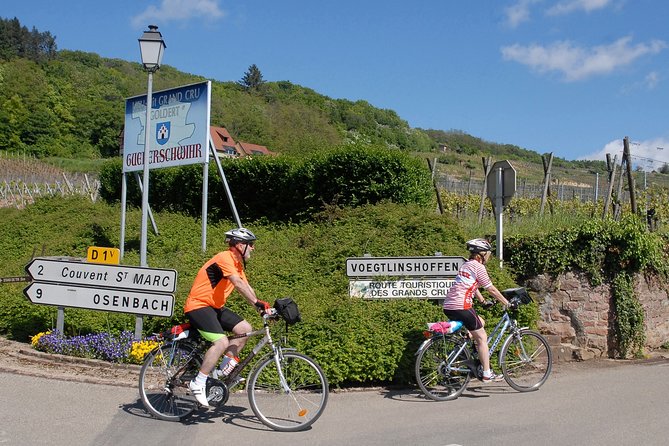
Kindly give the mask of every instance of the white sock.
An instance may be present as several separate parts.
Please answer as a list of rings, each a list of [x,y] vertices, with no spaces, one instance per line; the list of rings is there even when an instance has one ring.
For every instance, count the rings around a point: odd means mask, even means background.
[[[489,368],[488,370],[484,370],[483,372],[483,376],[488,378],[491,377],[492,373],[492,372]]]
[[[207,375],[202,373],[201,370],[196,377],[195,380],[197,384],[202,385],[206,385],[207,377]]]

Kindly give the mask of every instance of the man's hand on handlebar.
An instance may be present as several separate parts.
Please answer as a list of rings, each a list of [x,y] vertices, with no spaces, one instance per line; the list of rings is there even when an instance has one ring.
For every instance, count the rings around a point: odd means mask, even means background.
[[[271,308],[270,304],[266,302],[259,299],[254,303],[254,304],[257,309],[262,313],[266,313]]]

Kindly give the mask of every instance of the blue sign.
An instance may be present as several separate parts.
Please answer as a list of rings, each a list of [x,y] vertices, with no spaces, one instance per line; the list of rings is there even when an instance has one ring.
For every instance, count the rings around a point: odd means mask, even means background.
[[[150,131],[153,137],[149,138],[149,169],[203,163],[207,160],[209,133],[211,82],[207,81],[202,83],[185,86],[153,93],[149,117],[150,121],[147,126],[146,95],[126,99],[123,158],[123,172],[141,171],[144,167],[144,149],[146,136],[145,132]]]

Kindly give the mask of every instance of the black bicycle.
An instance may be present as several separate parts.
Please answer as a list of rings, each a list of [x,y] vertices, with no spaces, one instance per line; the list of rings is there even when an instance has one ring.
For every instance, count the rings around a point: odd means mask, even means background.
[[[552,353],[547,341],[542,335],[525,327],[519,327],[515,319],[510,316],[508,310],[532,302],[531,298],[524,288],[514,288],[501,291],[510,304],[498,323],[488,336],[489,353],[491,358],[500,343],[504,338],[499,355],[499,365],[505,380],[511,387],[520,392],[535,391],[545,383],[552,371]],[[441,401],[456,399],[464,390],[473,376],[482,380],[482,370],[471,339],[467,330],[459,322],[453,325],[454,333],[428,332],[427,337],[416,353],[415,374],[418,385],[423,393],[430,399]]]
[[[273,308],[263,314],[263,328],[245,334],[229,336],[229,339],[263,336],[250,352],[223,381],[209,376],[207,383],[207,398],[210,405],[217,407],[226,404],[231,389],[245,381],[250,405],[254,413],[264,425],[278,431],[300,431],[312,425],[322,414],[327,404],[329,392],[327,379],[321,367],[311,358],[290,348],[285,347],[273,340],[270,333],[270,322],[284,317]],[[139,379],[139,390],[141,399],[148,412],[160,419],[170,421],[179,421],[191,415],[199,407],[188,387],[189,383],[198,373],[207,344],[187,323],[172,328],[167,334],[160,335],[160,345],[148,354],[141,369]],[[270,345],[271,351],[257,362],[245,380],[239,375],[266,345]]]

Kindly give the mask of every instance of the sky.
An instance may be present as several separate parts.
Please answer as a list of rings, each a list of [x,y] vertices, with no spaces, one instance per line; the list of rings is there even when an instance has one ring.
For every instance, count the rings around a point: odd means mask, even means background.
[[[461,131],[491,142],[513,145],[570,160],[583,159],[605,160],[608,153],[621,159],[624,137],[629,137],[633,166],[654,171],[669,161],[669,0],[469,0],[116,0],[110,3],[90,0],[3,0],[0,17],[19,19],[22,25],[55,35],[58,49],[78,50],[129,61],[140,61],[138,39],[149,24],[157,25],[167,45],[162,64],[216,81],[239,81],[252,63],[257,65],[266,81],[289,81],[335,99],[363,100],[378,108],[393,110],[414,128]]]

